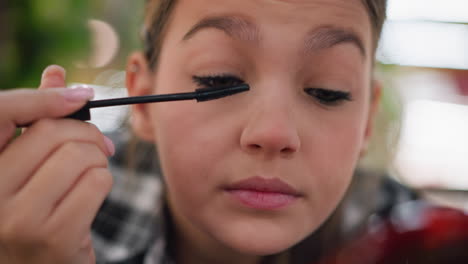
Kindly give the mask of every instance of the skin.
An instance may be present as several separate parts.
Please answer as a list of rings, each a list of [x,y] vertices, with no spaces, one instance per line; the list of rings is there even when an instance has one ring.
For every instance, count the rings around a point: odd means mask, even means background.
[[[112,185],[112,177],[107,168],[107,157],[113,154],[114,148],[110,140],[106,139],[96,127],[90,124],[74,120],[56,119],[76,111],[92,97],[92,91],[83,88],[74,90],[54,87],[65,87],[65,71],[61,68],[53,65],[45,70],[39,91],[27,90],[0,92],[0,167],[2,171],[0,179],[0,263],[24,264],[61,263],[96,263],[90,236],[90,228],[97,211]],[[16,127],[25,124],[32,124],[16,140],[11,141]]]
[[[361,152],[365,147],[370,136],[373,117],[377,107],[380,89],[372,81],[373,48],[370,23],[364,6],[357,0],[314,0],[302,1],[248,0],[224,1],[221,5],[218,0],[181,0],[175,8],[165,33],[160,59],[155,70],[149,69],[142,54],[134,54],[129,61],[129,66],[138,71],[128,71],[127,86],[131,95],[142,95],[160,93],[188,92],[200,87],[192,81],[192,76],[228,74],[237,76],[252,86],[249,92],[209,102],[179,102],[134,106],[132,120],[134,129],[141,138],[157,144],[167,188],[169,206],[176,224],[178,261],[185,263],[257,263],[260,256],[281,252],[296,244],[314,231],[334,210],[349,184]],[[224,191],[223,186],[254,176],[281,179],[303,195],[290,205],[278,210],[257,210],[243,206]],[[202,19],[213,16],[224,17],[235,16],[256,27],[257,37],[253,34],[241,35],[218,28],[204,28],[185,36]],[[355,34],[361,43],[361,47],[352,41],[342,42],[335,45],[323,45],[323,39],[310,42],[313,48],[304,53],[304,43],[309,33],[314,32],[324,25],[344,29]],[[304,92],[306,87],[318,87],[351,93],[352,101],[343,101],[336,105],[324,105],[316,98]]]

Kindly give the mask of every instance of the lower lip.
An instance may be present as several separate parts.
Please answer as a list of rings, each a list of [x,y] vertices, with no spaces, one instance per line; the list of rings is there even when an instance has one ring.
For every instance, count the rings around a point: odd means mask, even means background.
[[[228,193],[229,193],[243,204],[251,208],[267,210],[272,210],[282,208],[288,206],[298,198],[297,196],[282,193],[268,192],[263,192],[248,190],[229,190]]]

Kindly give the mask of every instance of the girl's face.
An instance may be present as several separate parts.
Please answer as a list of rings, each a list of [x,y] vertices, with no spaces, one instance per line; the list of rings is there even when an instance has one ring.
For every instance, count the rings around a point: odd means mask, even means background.
[[[229,249],[246,254],[263,255],[275,253],[289,248],[313,232],[332,212],[342,197],[349,183],[362,149],[370,133],[370,121],[377,99],[371,99],[372,38],[369,17],[363,4],[358,0],[179,0],[166,29],[157,69],[152,72],[148,70],[141,56],[135,55],[131,61],[142,68],[136,73],[129,73],[128,86],[131,94],[189,92],[197,88],[246,83],[252,87],[250,91],[221,99],[200,103],[189,101],[145,105],[134,108],[134,128],[140,136],[157,144],[167,188],[169,204],[179,230],[187,240],[197,241],[217,250]]]

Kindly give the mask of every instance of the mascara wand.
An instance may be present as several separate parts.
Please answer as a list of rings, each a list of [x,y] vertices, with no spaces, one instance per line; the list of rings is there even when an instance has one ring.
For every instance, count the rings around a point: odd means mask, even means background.
[[[198,89],[193,92],[157,95],[153,95],[121,98],[91,101],[87,102],[81,109],[65,118],[79,119],[77,120],[87,121],[91,119],[90,109],[94,108],[134,104],[151,103],[160,102],[190,100],[196,99],[199,102],[207,101],[221,98],[243,92],[247,91],[251,88],[246,84],[237,86],[220,88],[204,88]]]

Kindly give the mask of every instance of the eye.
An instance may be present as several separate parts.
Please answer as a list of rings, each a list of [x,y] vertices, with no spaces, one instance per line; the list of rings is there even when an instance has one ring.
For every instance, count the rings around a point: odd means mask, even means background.
[[[240,85],[245,84],[245,81],[233,75],[231,75],[225,74],[227,75],[223,75],[201,76],[193,76],[192,78],[195,83],[202,88],[218,88],[236,86]]]
[[[303,90],[308,94],[313,97],[321,103],[321,104],[329,106],[335,106],[346,101],[352,101],[351,94],[348,92],[339,91],[320,88],[307,88]]]

